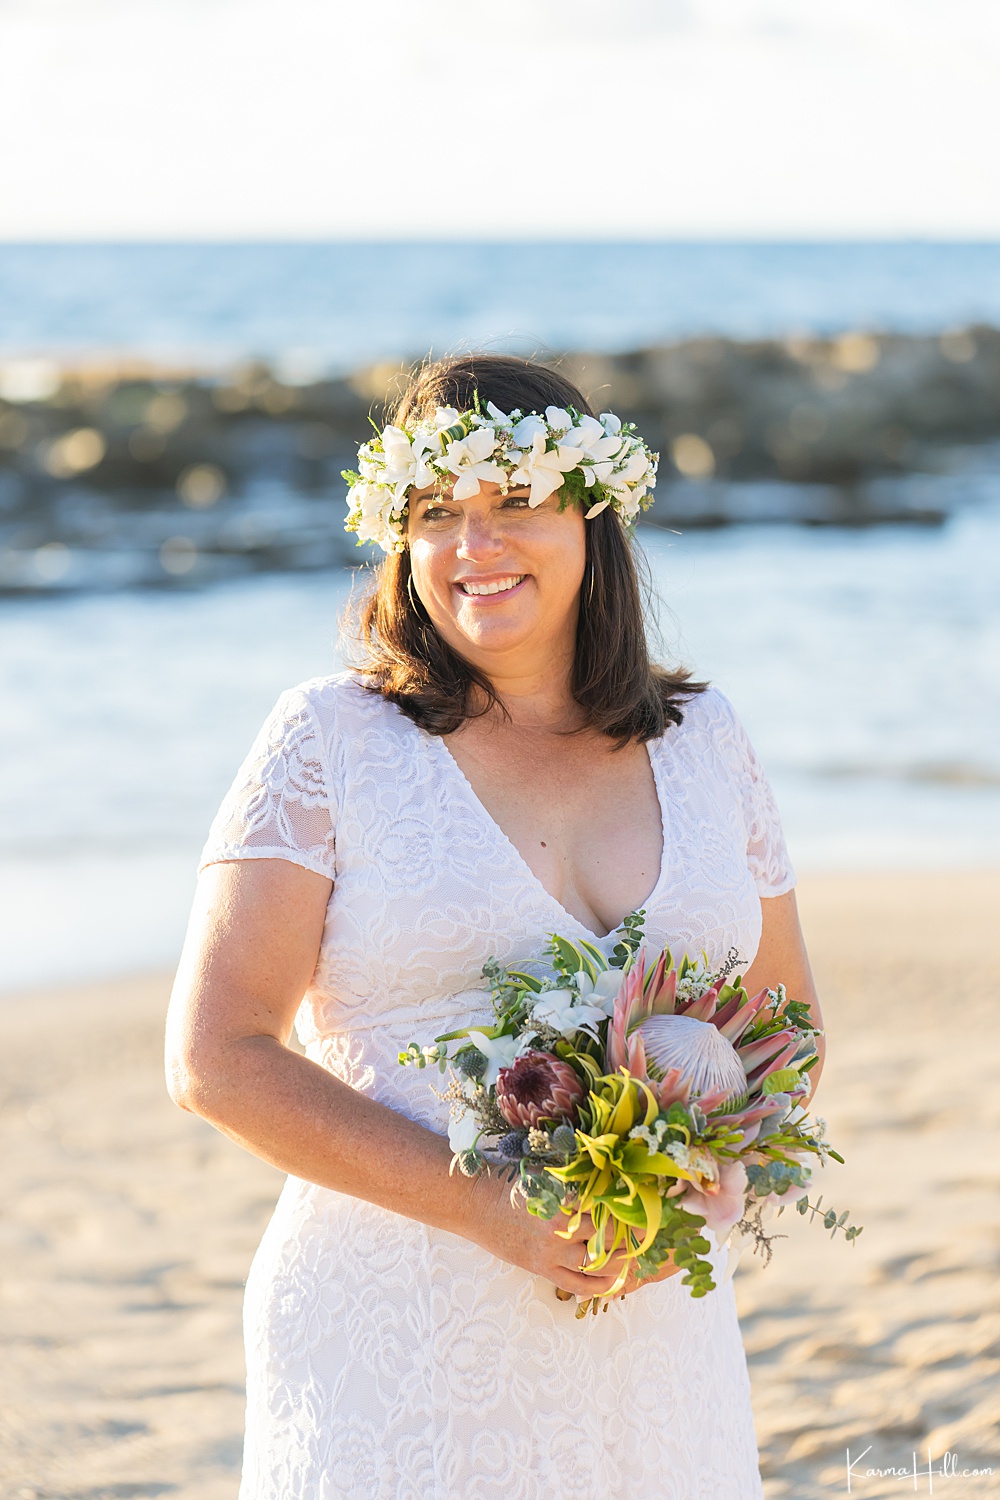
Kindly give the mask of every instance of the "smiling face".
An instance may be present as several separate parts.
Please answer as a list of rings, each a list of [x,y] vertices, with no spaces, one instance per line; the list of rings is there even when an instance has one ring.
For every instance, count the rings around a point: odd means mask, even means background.
[[[408,540],[413,587],[438,633],[457,653],[492,677],[530,672],[573,661],[580,593],[586,562],[585,522],[578,505],[569,504],[561,511],[558,493],[533,510],[527,504],[527,489],[512,489],[504,496],[497,485],[483,481],[479,494],[457,502],[451,493],[420,492],[409,496]]]

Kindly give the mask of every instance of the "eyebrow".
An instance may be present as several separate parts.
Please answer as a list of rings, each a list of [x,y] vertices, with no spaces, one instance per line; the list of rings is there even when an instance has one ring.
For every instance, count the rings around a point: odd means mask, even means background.
[[[447,501],[449,497],[436,491],[416,496],[416,506],[423,504],[427,505]],[[500,494],[492,498],[499,500],[508,498],[526,496],[530,494],[530,488],[528,484],[509,487],[505,494]]]

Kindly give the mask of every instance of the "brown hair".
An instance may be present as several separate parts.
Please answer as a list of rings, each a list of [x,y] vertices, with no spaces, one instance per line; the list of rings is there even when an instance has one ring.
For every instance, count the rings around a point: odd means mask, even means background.
[[[705,689],[682,668],[669,671],[650,660],[643,609],[643,591],[629,534],[614,509],[608,508],[586,524],[586,561],[572,685],[573,696],[583,710],[586,726],[612,737],[621,746],[662,736],[668,725],[681,723],[683,701]],[[357,611],[356,634],[363,651],[357,664],[367,686],[391,700],[420,727],[434,734],[453,733],[467,718],[503,707],[489,679],[443,641],[412,594],[409,552],[387,554],[378,567],[375,583]],[[583,394],[557,371],[518,357],[471,354],[426,364],[416,372],[386,416],[398,425],[408,424],[444,405],[469,410],[477,393],[481,404],[491,401],[503,411],[542,412],[548,405],[571,406],[584,415],[594,415]],[[479,689],[480,705],[472,707],[473,689]]]

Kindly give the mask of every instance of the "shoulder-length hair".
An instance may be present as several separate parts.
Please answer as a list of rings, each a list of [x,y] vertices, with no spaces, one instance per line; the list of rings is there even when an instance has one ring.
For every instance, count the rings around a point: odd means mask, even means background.
[[[650,659],[639,573],[630,536],[614,509],[608,508],[586,524],[586,557],[571,690],[588,727],[614,739],[618,747],[659,737],[669,725],[682,722],[684,701],[706,688],[683,669],[667,670]],[[355,664],[366,687],[392,701],[421,728],[433,734],[450,734],[470,718],[504,707],[489,678],[449,646],[436,631],[412,590],[409,552],[389,553],[377,567],[374,585],[355,610],[355,636],[361,649]],[[503,411],[543,412],[547,406],[573,407],[582,414],[595,415],[581,392],[556,370],[523,359],[489,354],[470,354],[423,365],[412,377],[386,416],[397,425],[406,425],[444,405],[467,411],[477,395],[481,404],[491,401]]]

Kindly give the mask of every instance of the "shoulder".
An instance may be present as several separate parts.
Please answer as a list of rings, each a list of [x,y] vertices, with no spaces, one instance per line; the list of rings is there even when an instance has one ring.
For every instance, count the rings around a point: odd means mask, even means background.
[[[740,716],[727,696],[716,687],[711,686],[684,704],[682,724],[671,727],[657,743],[658,748],[669,760],[686,766],[691,774],[708,774],[730,783],[742,783],[757,772],[756,757]]]
[[[292,713],[306,711],[311,714],[318,727],[324,730],[332,728],[339,722],[376,717],[398,717],[398,710],[379,693],[368,688],[358,673],[348,670],[338,674],[316,677],[305,681],[286,691],[279,700]]]
[[[310,679],[289,690],[280,701],[288,719],[308,720],[312,731],[322,745],[330,769],[369,758],[401,753],[409,742],[415,728],[391,701],[366,685],[363,678],[352,670],[337,674]]]
[[[681,725],[671,726],[662,738],[666,745],[680,740],[707,739],[720,743],[727,739],[742,734],[742,725],[734,708],[727,696],[714,686],[710,686],[686,701],[682,708],[683,718]]]

